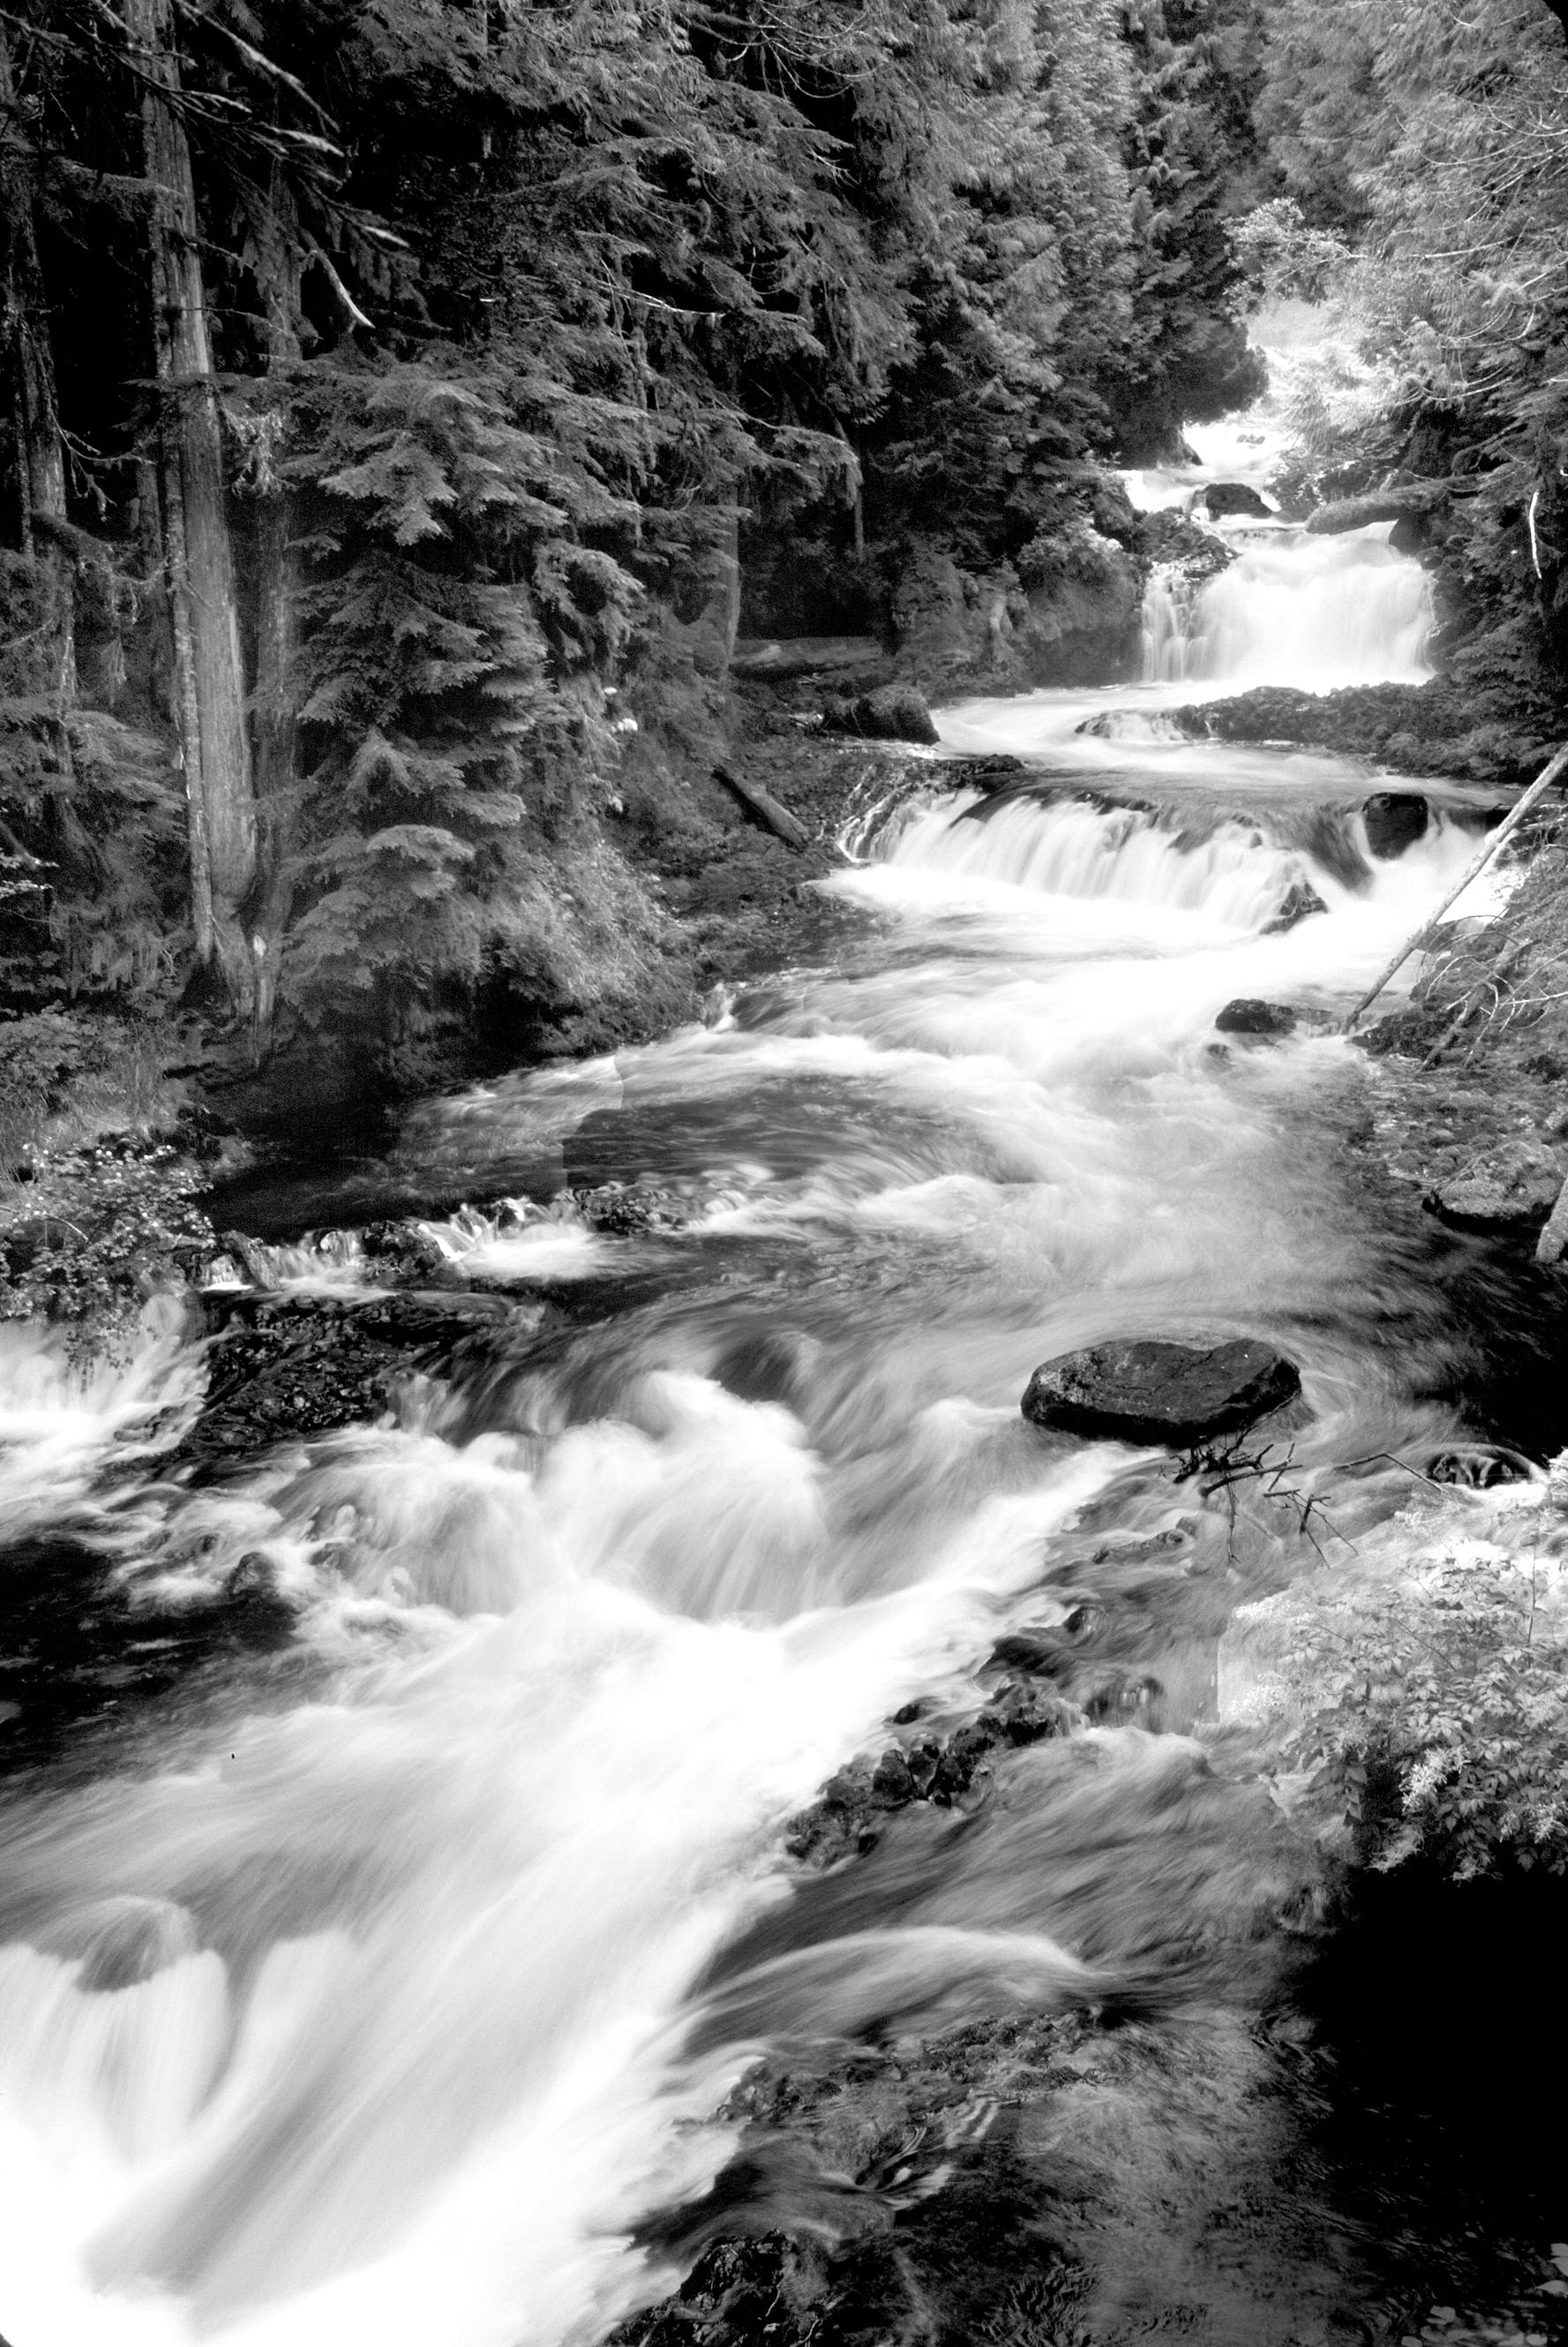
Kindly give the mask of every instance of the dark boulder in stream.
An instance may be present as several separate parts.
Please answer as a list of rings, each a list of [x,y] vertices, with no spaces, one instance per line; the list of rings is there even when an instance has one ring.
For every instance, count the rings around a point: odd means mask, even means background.
[[[1261,1037],[1275,1037],[1293,1032],[1298,1023],[1297,1012],[1289,1007],[1257,998],[1235,998],[1224,1006],[1216,1017],[1215,1027],[1218,1032]]]
[[[1099,1346],[1060,1357],[1036,1368],[1022,1400],[1023,1414],[1038,1426],[1084,1436],[1180,1447],[1241,1430],[1291,1399],[1299,1389],[1299,1376],[1291,1363],[1255,1339],[1237,1339],[1204,1348],[1151,1339]]]
[[[1380,792],[1369,796],[1361,809],[1369,853],[1381,861],[1395,859],[1428,832],[1430,815],[1427,798],[1417,793]]]
[[[1291,929],[1303,920],[1329,910],[1326,903],[1314,888],[1306,881],[1295,881],[1287,891],[1275,915],[1264,927],[1263,934],[1278,934]]]
[[[1248,483],[1232,482],[1210,482],[1200,490],[1195,502],[1202,505],[1212,518],[1231,517],[1261,519],[1273,518],[1273,509],[1260,493]]]
[[[941,740],[922,692],[909,682],[897,682],[855,696],[836,696],[823,707],[823,723],[828,732],[872,740],[911,743],[934,747]]]

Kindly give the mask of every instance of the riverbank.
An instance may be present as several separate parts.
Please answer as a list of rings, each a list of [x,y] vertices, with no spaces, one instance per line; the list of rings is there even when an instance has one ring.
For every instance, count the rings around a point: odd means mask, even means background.
[[[1117,1818],[1117,1866],[1156,1871],[1186,1926],[1185,2011],[1147,2012],[1136,1968],[1066,2014],[971,2014],[930,2034],[891,2031],[801,2064],[773,2056],[750,2074],[725,2107],[734,2145],[708,2198],[646,2228],[648,2250],[690,2265],[671,2297],[616,2332],[616,2347],[741,2347],[766,2331],[781,2341],[1129,2341],[1162,2332],[1184,2308],[1204,2338],[1252,2342],[1351,2340],[1547,2341],[1563,2336],[1563,2266],[1543,2246],[1563,2190],[1562,2161],[1540,2157],[1541,2074],[1527,2077],[1486,2007],[1568,1922],[1563,1883],[1563,1501],[1554,1485],[1483,1493],[1416,1484],[1406,1505],[1347,1540],[1329,1527],[1319,1571],[1232,1614],[1218,1641],[1217,1717],[1141,1753],[1143,1809],[1127,1799],[1126,1766],[1080,1713],[1071,1743],[1021,1754],[996,1739],[964,1788],[911,1797],[882,1757],[854,1857],[836,1847],[838,1910],[884,1908],[889,1881],[912,1886],[957,1836],[1003,1837],[1031,1816],[1028,1862],[1060,1877],[1086,1782]],[[1232,1870],[1178,1880],[1166,1840],[1179,1819],[1189,1866],[1207,1828]],[[1075,1642],[1047,1631],[1026,1665],[1057,1688]],[[1410,1672],[1436,1632],[1444,1661],[1434,1683]],[[1094,1948],[1097,1919],[1086,1882],[1074,1944]],[[901,1728],[890,1752],[918,1748],[919,1723]],[[1506,1862],[1521,1846],[1535,1853],[1534,1875]],[[833,1911],[807,1880],[797,1901]]]

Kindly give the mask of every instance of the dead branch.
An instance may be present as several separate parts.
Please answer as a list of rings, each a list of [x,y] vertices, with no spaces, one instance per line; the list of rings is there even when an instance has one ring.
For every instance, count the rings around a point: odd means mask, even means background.
[[[1350,1012],[1342,1030],[1347,1036],[1410,957],[1428,945],[1451,907],[1481,872],[1568,767],[1568,747],[1559,751],[1493,831],[1438,907],[1403,943]]]

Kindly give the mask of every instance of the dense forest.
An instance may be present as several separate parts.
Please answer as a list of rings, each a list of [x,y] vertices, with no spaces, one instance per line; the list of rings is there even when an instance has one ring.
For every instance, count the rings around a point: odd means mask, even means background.
[[[282,1052],[428,1083],[484,1033],[513,1059],[583,1035],[582,1017],[673,1015],[683,946],[657,853],[730,726],[727,667],[740,636],[861,631],[918,683],[1054,682],[1123,656],[1150,546],[1113,468],[1177,453],[1182,425],[1243,405],[1266,387],[1247,321],[1259,302],[1312,300],[1329,325],[1278,384],[1294,425],[1289,506],[1412,483],[1444,589],[1449,656],[1476,690],[1552,697],[1568,645],[1568,487],[1564,487],[1568,51],[1541,0],[1466,15],[1451,0],[25,0],[0,15],[6,400],[0,707],[1,1040],[15,1085],[42,1096],[113,1037],[159,1032],[236,1069]]]

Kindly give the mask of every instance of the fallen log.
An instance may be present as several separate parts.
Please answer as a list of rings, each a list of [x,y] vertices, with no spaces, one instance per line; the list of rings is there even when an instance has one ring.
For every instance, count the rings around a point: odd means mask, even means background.
[[[809,835],[805,826],[767,790],[745,778],[725,764],[715,764],[714,776],[773,832],[798,852],[809,844]]]
[[[1441,509],[1454,492],[1454,484],[1444,481],[1420,483],[1359,495],[1326,503],[1314,510],[1305,522],[1308,535],[1339,534],[1363,528],[1372,523],[1425,517]]]
[[[1568,1181],[1564,1181],[1549,1217],[1539,1236],[1535,1250],[1535,1259],[1543,1264],[1553,1264],[1560,1261],[1568,1250]]]
[[[888,657],[881,640],[867,635],[769,640],[748,640],[737,643],[728,666],[733,675],[760,679],[785,679],[827,671],[866,669],[886,665]]]
[[[1498,851],[1568,767],[1568,747],[1559,751],[1493,831],[1438,907],[1403,943],[1351,1011],[1342,1030],[1347,1036],[1410,956],[1429,944],[1450,907],[1494,857]]]

